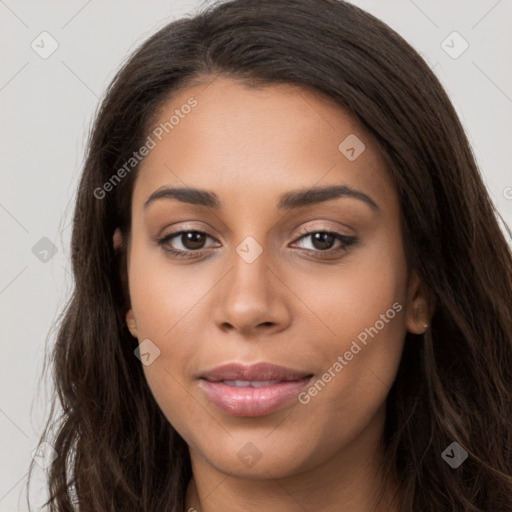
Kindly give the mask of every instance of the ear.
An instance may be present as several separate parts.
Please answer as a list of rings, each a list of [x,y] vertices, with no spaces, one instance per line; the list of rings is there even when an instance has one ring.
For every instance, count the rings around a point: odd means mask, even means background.
[[[432,314],[430,306],[429,292],[426,286],[419,277],[416,271],[413,271],[409,280],[407,296],[406,321],[406,327],[408,331],[414,334],[423,334],[428,328]]]
[[[118,260],[120,275],[125,303],[125,308],[129,308],[130,306],[129,292],[127,282],[126,254],[124,250],[121,251],[124,240],[120,228],[116,228],[113,235],[113,247],[118,256]],[[137,329],[135,317],[132,309],[128,309],[125,317],[126,319],[126,323],[133,337],[137,338]]]
[[[121,245],[122,241],[122,235],[120,229],[121,228],[116,228],[113,237],[113,246],[116,251]]]
[[[126,314],[126,323],[131,333],[134,338],[138,338],[137,333],[138,333],[136,321],[132,308],[131,310],[130,308]]]

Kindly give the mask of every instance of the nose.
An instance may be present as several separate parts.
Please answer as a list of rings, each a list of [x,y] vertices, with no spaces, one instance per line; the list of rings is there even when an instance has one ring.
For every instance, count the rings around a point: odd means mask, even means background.
[[[289,326],[291,320],[290,299],[291,293],[276,265],[271,262],[264,250],[254,261],[246,260],[236,252],[231,260],[232,268],[223,280],[221,286],[217,287],[215,322],[218,327],[225,331],[235,331],[246,337],[274,334],[281,331]]]

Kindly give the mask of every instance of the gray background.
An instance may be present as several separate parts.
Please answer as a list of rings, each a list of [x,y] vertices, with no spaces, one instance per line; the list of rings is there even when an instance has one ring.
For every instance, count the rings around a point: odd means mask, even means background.
[[[22,511],[27,508],[22,496],[29,462],[40,432],[51,389],[41,381],[42,364],[48,335],[50,343],[55,338],[52,328],[71,291],[72,280],[69,268],[70,225],[74,196],[83,158],[85,138],[99,99],[115,72],[131,50],[166,23],[201,6],[200,1],[154,0],[147,2],[128,0],[52,1],[0,0],[0,43],[3,51],[0,72],[1,133],[0,232],[1,241],[0,304],[2,334],[0,366],[0,512]],[[507,223],[512,227],[512,71],[511,0],[505,0],[389,0],[353,1],[386,22],[419,50],[443,83],[464,124],[492,198]],[[57,50],[45,60],[31,47],[32,41],[42,50],[50,48],[50,39],[41,40],[43,30],[59,43]],[[41,503],[41,478],[35,485],[33,505]],[[469,45],[466,51],[454,59],[466,43],[457,36],[448,36],[456,30]],[[57,254],[43,253],[52,244],[56,246]]]

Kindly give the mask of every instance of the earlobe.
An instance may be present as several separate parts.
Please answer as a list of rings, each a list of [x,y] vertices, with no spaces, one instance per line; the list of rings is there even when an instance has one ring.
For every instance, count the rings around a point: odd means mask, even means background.
[[[130,309],[126,314],[126,323],[131,333],[134,338],[137,338],[137,330],[136,321],[132,309]]]
[[[408,331],[414,334],[424,334],[428,328],[432,314],[429,307],[429,295],[427,287],[421,280],[415,270],[412,275],[409,283],[406,316],[406,327]]]

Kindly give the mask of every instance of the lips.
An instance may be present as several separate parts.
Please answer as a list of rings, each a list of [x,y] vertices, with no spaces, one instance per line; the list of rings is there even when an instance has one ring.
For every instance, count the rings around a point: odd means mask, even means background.
[[[200,386],[210,400],[225,413],[234,416],[246,416],[250,417],[267,415],[277,410],[298,395],[311,379],[312,374],[268,363],[259,363],[250,366],[232,363],[217,367],[200,375]]]
[[[298,371],[269,363],[259,363],[251,365],[245,365],[232,363],[217,367],[201,375],[201,377],[211,382],[230,381],[247,381],[251,382],[280,381],[288,381],[299,380],[311,375],[311,373]]]

